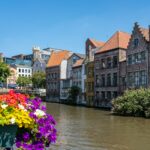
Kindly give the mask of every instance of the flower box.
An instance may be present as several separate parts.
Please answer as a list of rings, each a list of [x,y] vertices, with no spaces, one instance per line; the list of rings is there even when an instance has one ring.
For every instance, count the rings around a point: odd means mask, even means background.
[[[16,134],[18,126],[16,125],[3,125],[5,126],[0,125],[0,147],[11,148],[13,145],[15,141]]]
[[[27,149],[37,150],[35,149],[45,150],[45,146],[46,147],[50,146],[50,144],[55,142],[56,140],[57,135],[57,131],[55,127],[56,123],[52,115],[46,113],[46,108],[47,107],[42,104],[42,100],[39,98],[35,98],[31,99],[27,96],[23,94],[17,93],[13,92],[15,91],[10,91],[8,94],[0,95],[0,147],[11,148],[13,144],[19,149],[24,149],[29,150]]]

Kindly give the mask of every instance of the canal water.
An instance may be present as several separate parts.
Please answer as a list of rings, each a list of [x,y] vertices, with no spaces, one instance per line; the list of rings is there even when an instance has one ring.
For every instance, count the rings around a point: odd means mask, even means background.
[[[127,117],[123,117],[110,115],[109,111],[102,111],[97,109],[71,106],[60,104],[51,103],[47,103],[48,113],[52,114],[55,118],[57,122],[58,138],[56,144],[51,146],[50,150],[150,150],[150,120],[141,118]]]

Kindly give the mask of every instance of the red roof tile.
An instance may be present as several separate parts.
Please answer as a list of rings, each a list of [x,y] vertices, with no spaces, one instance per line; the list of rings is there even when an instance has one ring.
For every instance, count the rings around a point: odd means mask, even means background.
[[[64,51],[59,51],[55,52],[57,51],[52,52],[52,53],[48,61],[47,66],[48,67],[59,66],[61,63],[63,59],[67,59],[70,54],[70,52],[66,50],[62,50]]]
[[[93,39],[89,39],[93,44],[95,47],[99,47],[103,46],[105,42],[97,41]]]
[[[105,44],[101,47],[97,53],[101,53],[105,52],[118,48],[122,48],[127,49],[127,48],[131,35],[125,32],[117,31]]]
[[[149,40],[149,29],[148,29],[141,27],[140,26],[140,30],[143,35],[148,42]]]
[[[73,67],[78,67],[82,65],[84,61],[84,59],[80,59],[78,60],[77,60],[75,64],[74,63]]]

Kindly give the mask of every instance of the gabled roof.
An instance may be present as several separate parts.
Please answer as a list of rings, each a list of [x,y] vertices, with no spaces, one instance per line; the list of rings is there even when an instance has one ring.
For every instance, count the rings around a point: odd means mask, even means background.
[[[103,46],[105,42],[98,41],[93,39],[89,39],[93,44],[95,47],[99,47]]]
[[[77,60],[73,66],[73,68],[76,67],[78,67],[82,65],[84,61],[84,59],[80,59],[78,60]]]
[[[70,54],[70,52],[66,50],[61,50],[63,51],[53,51],[48,61],[47,66],[47,67],[51,67],[58,66],[61,64],[62,60],[68,58],[68,57]]]
[[[115,49],[120,48],[127,49],[127,48],[131,35],[125,32],[117,31],[103,46],[99,49],[100,50],[96,52],[99,53],[101,53],[109,51]]]

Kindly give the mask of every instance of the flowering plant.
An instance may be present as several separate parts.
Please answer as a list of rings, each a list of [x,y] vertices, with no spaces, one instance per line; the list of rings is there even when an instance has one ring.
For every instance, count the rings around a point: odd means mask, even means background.
[[[54,119],[51,115],[46,113],[46,108],[42,103],[41,99],[38,98],[30,99],[26,96],[22,94],[16,93],[10,90],[9,94],[1,95],[0,98],[0,119],[0,125],[17,124],[19,128],[16,137],[16,147],[20,150],[44,150],[45,147],[49,147],[52,142],[53,144],[56,140],[56,132],[57,134],[55,127],[56,123]]]
[[[24,95],[19,93],[15,93],[15,92],[11,90],[9,93],[9,94],[0,95],[0,125],[4,126],[5,125],[15,124],[19,126],[19,127],[32,128],[34,123],[34,121],[29,115],[29,111],[27,111],[27,96]]]

